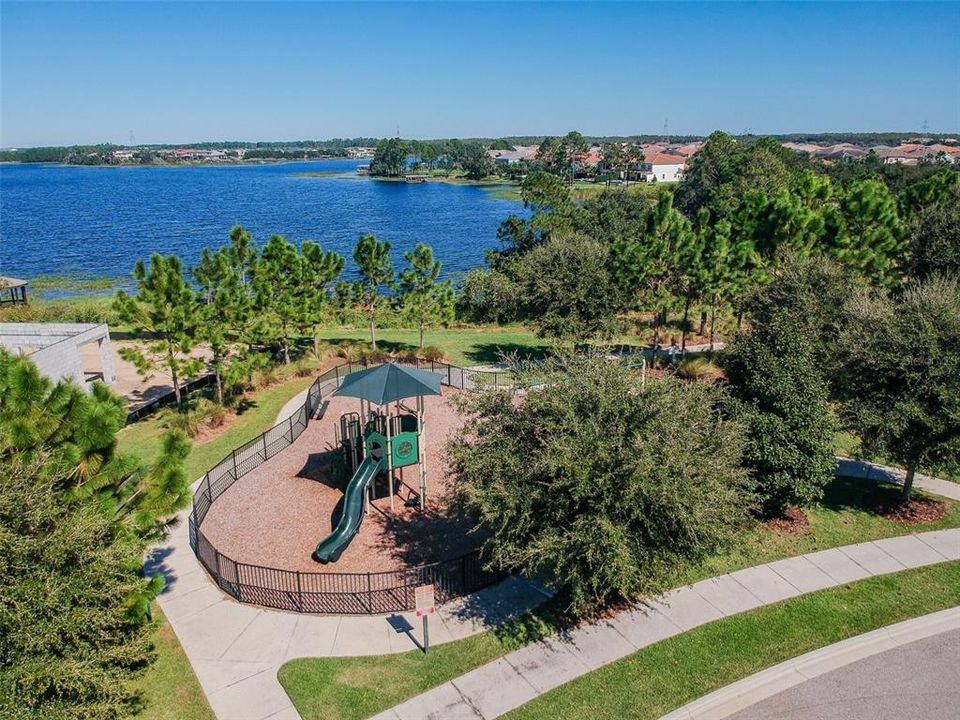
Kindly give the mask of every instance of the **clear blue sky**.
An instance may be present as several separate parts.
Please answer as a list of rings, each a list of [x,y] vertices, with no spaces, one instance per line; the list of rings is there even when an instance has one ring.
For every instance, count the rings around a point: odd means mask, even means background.
[[[0,3],[0,146],[128,141],[131,130],[139,143],[215,140],[282,140],[394,135],[418,138],[562,133],[576,128],[590,135],[660,133],[667,117],[671,134],[702,134],[717,129],[754,132],[918,130],[925,119],[931,131],[960,132],[960,3],[567,4],[518,4],[124,3]]]

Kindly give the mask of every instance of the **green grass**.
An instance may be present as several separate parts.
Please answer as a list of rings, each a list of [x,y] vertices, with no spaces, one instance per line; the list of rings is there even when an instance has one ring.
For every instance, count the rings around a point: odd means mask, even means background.
[[[377,656],[357,658],[315,658],[298,660],[287,664],[280,671],[281,682],[305,720],[344,720],[372,715],[492,660],[535,636],[531,633],[516,632],[513,625],[500,634],[493,632],[438,646],[426,657],[417,652],[394,656]],[[823,503],[807,510],[811,526],[809,534],[801,536],[783,536],[759,526],[748,533],[737,547],[677,573],[670,585],[674,586],[774,560],[827,548],[921,531],[960,526],[960,503],[952,503],[947,516],[940,521],[919,526],[905,526],[873,513],[866,508],[898,494],[897,489],[862,480],[838,479],[829,485]],[[528,624],[550,627],[550,622],[535,616]],[[588,712],[570,717],[590,717]],[[550,717],[549,712],[535,717]]]
[[[868,580],[820,592],[716,622],[662,642],[560,688],[509,715],[517,718],[656,717],[716,688],[785,659],[891,623],[950,607],[960,602],[960,563],[945,564]],[[549,618],[537,618],[499,634],[491,632],[434,647],[426,656],[417,651],[394,655],[347,658],[307,658],[290,661],[279,670],[279,679],[304,720],[360,720],[382,711],[471,670],[551,631]],[[523,626],[528,632],[513,632]]]
[[[537,337],[534,332],[521,326],[479,326],[466,328],[432,329],[425,332],[425,345],[438,347],[452,364],[465,366],[498,362],[504,353],[538,357],[546,353],[550,347],[547,342]],[[389,329],[377,329],[378,347],[388,351],[411,351],[417,349],[419,342],[418,332],[413,329]],[[365,328],[325,328],[318,337],[333,344],[344,341],[369,341],[369,332]]]
[[[193,447],[186,461],[187,477],[194,479],[200,476],[236,448],[274,425],[280,409],[293,397],[311,384],[313,377],[290,379],[263,390],[252,397],[247,406],[234,420],[226,431],[206,443]],[[160,450],[160,442],[165,430],[157,417],[153,416],[125,428],[118,433],[120,451],[137,456],[145,465],[154,462]]]
[[[960,503],[947,500],[949,511],[941,520],[920,525],[906,526],[874,512],[870,508],[886,504],[893,504],[899,496],[899,488],[891,485],[879,485],[873,481],[844,478],[837,478],[828,485],[823,500],[816,506],[805,509],[811,525],[810,531],[803,535],[780,535],[760,525],[747,533],[738,545],[695,566],[678,572],[671,585],[678,585],[787,557],[803,554],[829,548],[906,534],[914,531],[923,532],[947,528],[960,527]]]
[[[652,720],[703,695],[766,668],[811,651],[890,624],[960,604],[960,563],[955,562],[869,579],[793,599],[726,619],[720,620],[660,642],[555,689],[505,716],[511,720],[585,718],[600,720],[626,717]]]
[[[134,686],[141,694],[144,706],[142,713],[137,716],[140,720],[214,720],[215,716],[209,706],[194,672],[173,631],[159,607],[154,605],[156,628],[154,637],[157,659],[147,670],[144,675],[135,681]]]
[[[425,655],[418,650],[396,655],[347,658],[309,658],[293,660],[280,668],[279,679],[304,720],[340,720],[366,718],[535,640],[551,635],[557,629],[548,608],[529,614],[495,631],[483,633],[458,641],[435,646]]]

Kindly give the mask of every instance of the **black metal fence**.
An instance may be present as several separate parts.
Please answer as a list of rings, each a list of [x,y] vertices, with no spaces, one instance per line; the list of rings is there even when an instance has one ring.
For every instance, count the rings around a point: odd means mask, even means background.
[[[193,498],[193,508],[188,520],[190,545],[199,560],[222,590],[242,602],[298,612],[344,614],[376,614],[408,610],[414,607],[413,588],[423,584],[434,584],[437,602],[442,603],[473,592],[494,582],[500,576],[483,568],[479,550],[451,559],[396,571],[361,573],[318,573],[294,571],[238,562],[217,549],[202,532],[201,526],[211,506],[238,479],[291,445],[305,429],[324,401],[349,373],[380,363],[350,362],[335,367],[319,376],[309,387],[304,404],[287,419],[232,452],[204,475]],[[404,363],[441,374],[443,385],[470,391],[486,381],[499,386],[502,381],[498,373],[484,373],[434,361]]]
[[[131,424],[151,415],[163,407],[175,404],[176,400],[176,392],[172,390],[158,397],[135,408],[128,413],[126,424]],[[215,376],[212,372],[201,376],[181,386],[181,395],[185,397],[197,390],[213,385],[215,381]]]

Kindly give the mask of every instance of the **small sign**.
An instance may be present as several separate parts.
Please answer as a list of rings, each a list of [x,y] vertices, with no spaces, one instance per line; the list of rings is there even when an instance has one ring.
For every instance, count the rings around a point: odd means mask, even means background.
[[[419,586],[415,588],[415,604],[417,617],[424,617],[435,613],[434,585],[430,585]]]

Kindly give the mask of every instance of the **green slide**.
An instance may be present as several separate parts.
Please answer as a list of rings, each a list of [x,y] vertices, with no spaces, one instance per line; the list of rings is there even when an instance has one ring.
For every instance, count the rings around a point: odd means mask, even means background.
[[[314,560],[323,563],[336,562],[357,533],[363,517],[364,495],[368,485],[384,465],[385,460],[368,455],[363,461],[348,484],[345,493],[342,515],[336,527],[331,534],[319,543],[313,555]]]

